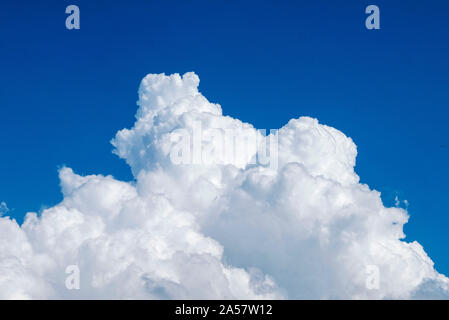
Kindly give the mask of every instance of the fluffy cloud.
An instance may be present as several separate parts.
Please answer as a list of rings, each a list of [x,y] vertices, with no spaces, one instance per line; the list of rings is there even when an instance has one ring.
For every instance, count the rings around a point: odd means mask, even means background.
[[[418,242],[404,242],[403,226],[408,220],[407,212],[399,207],[385,208],[378,192],[359,182],[359,178],[354,171],[357,149],[352,140],[336,129],[321,124],[315,119],[304,117],[291,120],[276,133],[265,137],[251,125],[223,115],[220,105],[211,103],[198,92],[199,79],[193,72],[182,75],[149,74],[142,81],[139,91],[138,109],[134,128],[120,130],[112,141],[116,154],[128,163],[135,178],[134,182],[121,182],[110,176],[93,175],[81,177],[68,168],[60,169],[61,188],[64,196],[63,202],[39,214],[28,213],[22,227],[8,217],[0,218],[0,298],[136,298],[140,299],[225,298],[250,299],[285,298],[449,298],[449,279],[435,271],[432,261]],[[171,154],[176,143],[172,133],[182,130],[193,135],[198,123],[204,135],[229,130],[237,132],[236,140],[241,141],[249,132],[258,138],[258,145],[244,149],[248,155],[237,159],[218,152],[214,162],[206,164],[172,163]],[[278,142],[276,168],[255,161],[259,152],[275,134]],[[80,272],[80,290],[68,290],[65,286],[67,265],[78,265]],[[202,148],[217,149],[217,141],[209,140]]]

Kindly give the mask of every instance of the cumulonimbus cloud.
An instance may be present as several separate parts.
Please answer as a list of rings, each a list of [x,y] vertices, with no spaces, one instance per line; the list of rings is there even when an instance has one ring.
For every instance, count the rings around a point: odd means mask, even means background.
[[[352,140],[336,129],[321,124],[315,119],[305,117],[290,120],[278,133],[276,168],[251,162],[251,154],[237,163],[226,159],[205,165],[183,163],[175,164],[169,159],[174,142],[171,134],[180,128],[189,132],[200,122],[203,132],[243,128],[258,134],[253,126],[222,114],[221,107],[208,101],[198,90],[199,78],[193,72],[182,75],[150,74],[143,79],[139,91],[138,110],[133,128],[120,130],[112,142],[116,153],[128,163],[135,178],[134,182],[124,182],[102,175],[79,176],[69,168],[62,168],[59,173],[64,198],[61,203],[38,214],[29,212],[22,226],[8,217],[0,217],[0,298],[78,299],[121,298],[153,299],[232,298],[241,299],[312,298],[449,298],[449,280],[434,269],[433,263],[418,242],[404,242],[403,226],[409,218],[405,209],[384,207],[378,192],[361,183],[354,170],[357,150]],[[65,284],[67,265],[78,265],[80,277],[79,290],[68,290]],[[371,286],[369,282],[373,274],[377,277]]]

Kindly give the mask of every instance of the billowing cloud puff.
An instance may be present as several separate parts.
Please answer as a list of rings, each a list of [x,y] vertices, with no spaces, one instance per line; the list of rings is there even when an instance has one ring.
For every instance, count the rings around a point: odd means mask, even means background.
[[[193,72],[182,75],[148,75],[142,81],[139,91],[138,109],[134,128],[120,130],[112,141],[116,153],[128,163],[135,178],[135,182],[120,182],[109,176],[93,175],[82,177],[65,167],[59,171],[63,202],[40,213],[28,213],[22,227],[8,217],[0,218],[0,298],[126,298],[149,299],[216,298],[258,299],[295,298],[449,298],[449,279],[435,271],[432,261],[418,242],[404,242],[403,225],[409,220],[405,209],[384,207],[378,192],[359,182],[359,178],[354,171],[357,149],[352,140],[336,129],[321,124],[315,119],[305,117],[290,120],[282,129],[265,135],[251,125],[223,115],[220,105],[211,103],[198,92],[199,79]],[[68,290],[66,268],[72,265],[79,267],[79,290]],[[220,140],[230,131],[240,143],[252,135],[255,142],[229,148]],[[190,150],[183,162],[175,164],[173,149],[179,157],[180,141],[187,136],[186,144]],[[259,155],[269,148],[270,163],[259,161]],[[213,153],[212,161],[205,162],[205,149]],[[195,151],[195,142],[202,141],[200,149]]]

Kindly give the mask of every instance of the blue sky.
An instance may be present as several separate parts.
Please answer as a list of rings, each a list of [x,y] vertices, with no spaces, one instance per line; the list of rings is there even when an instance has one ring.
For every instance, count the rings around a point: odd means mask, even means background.
[[[394,205],[394,197],[409,201],[410,222],[405,226],[408,241],[418,240],[435,262],[437,271],[449,275],[448,234],[449,216],[447,208],[449,148],[449,29],[447,1],[374,1],[195,1],[7,1],[0,8],[0,200],[9,204],[11,216],[21,221],[27,211],[38,211],[61,200],[57,169],[63,165],[71,166],[79,174],[111,174],[122,181],[132,179],[129,167],[111,152],[110,140],[118,129],[133,125],[139,81],[148,73],[195,71],[201,78],[200,90],[210,100],[221,104],[225,113],[266,129],[282,127],[289,119],[305,115],[318,118],[320,122],[335,127],[354,139],[359,151],[356,169],[363,182],[380,191],[386,205]],[[65,7],[70,4],[79,5],[81,12],[81,30],[65,30]],[[377,4],[381,11],[381,30],[366,30],[365,25],[365,6]]]

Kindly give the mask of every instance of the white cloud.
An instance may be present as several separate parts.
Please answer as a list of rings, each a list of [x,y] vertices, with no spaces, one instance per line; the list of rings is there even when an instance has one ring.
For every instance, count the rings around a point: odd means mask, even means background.
[[[6,214],[9,210],[9,208],[8,208],[6,203],[4,202],[0,202],[0,216],[2,216]]]
[[[134,183],[120,182],[109,176],[94,175],[81,177],[68,168],[60,169],[60,177],[64,200],[56,206],[45,210],[39,218],[34,212],[28,214],[22,227],[9,218],[0,218],[0,298],[297,298],[449,298],[449,280],[434,269],[432,261],[417,242],[404,242],[403,225],[409,220],[405,209],[384,207],[379,193],[360,183],[354,171],[357,149],[352,140],[336,129],[321,124],[315,119],[305,117],[290,120],[279,132],[279,161],[277,169],[251,163],[250,157],[238,162],[228,159],[209,165],[186,164],[176,165],[170,161],[170,151],[173,147],[171,133],[177,129],[192,130],[199,121],[204,130],[243,128],[256,131],[251,125],[223,115],[219,105],[210,103],[198,91],[199,78],[193,72],[182,75],[149,75],[143,79],[139,91],[139,107],[134,128],[119,131],[113,141],[115,152],[129,164],[136,179]],[[78,265],[80,270],[80,290],[68,290],[65,286],[65,270],[68,265]],[[379,271],[379,289],[368,289],[366,271],[368,266],[375,266]]]
[[[399,207],[400,203],[400,201],[397,195],[396,196],[394,200],[395,202],[395,206],[398,207]]]

